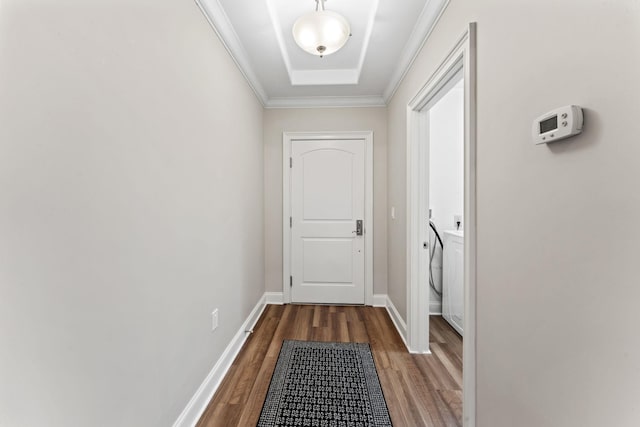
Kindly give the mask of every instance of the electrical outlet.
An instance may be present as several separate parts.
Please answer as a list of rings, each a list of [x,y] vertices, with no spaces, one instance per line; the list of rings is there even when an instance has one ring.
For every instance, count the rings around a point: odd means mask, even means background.
[[[212,313],[212,331],[214,331],[217,329],[218,325],[218,309],[214,309]]]
[[[454,222],[454,224],[453,224],[456,230],[462,229],[462,216],[460,215],[455,215],[453,216]]]

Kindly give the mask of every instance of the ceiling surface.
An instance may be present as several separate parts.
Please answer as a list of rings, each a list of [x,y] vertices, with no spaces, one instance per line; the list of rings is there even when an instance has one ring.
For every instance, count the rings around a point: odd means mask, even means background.
[[[335,53],[321,58],[304,52],[295,42],[292,35],[292,27],[298,17],[315,10],[315,0],[195,0],[221,39],[265,107],[366,106],[385,105],[394,92],[449,0],[325,0],[325,8],[343,15],[350,23],[352,36],[344,47]]]

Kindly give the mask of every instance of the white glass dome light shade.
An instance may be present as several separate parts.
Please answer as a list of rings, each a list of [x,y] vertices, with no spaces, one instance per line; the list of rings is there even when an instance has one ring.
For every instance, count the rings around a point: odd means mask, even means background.
[[[328,55],[337,51],[344,46],[349,38],[351,33],[349,24],[344,17],[334,12],[325,10],[319,10],[301,16],[295,23],[292,30],[295,41],[302,49],[311,54],[319,56]]]

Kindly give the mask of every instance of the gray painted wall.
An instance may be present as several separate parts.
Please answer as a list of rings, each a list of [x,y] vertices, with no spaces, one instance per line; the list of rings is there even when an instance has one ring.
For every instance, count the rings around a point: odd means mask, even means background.
[[[481,427],[595,427],[610,425],[630,427],[638,425],[640,410],[636,397],[640,394],[640,340],[637,330],[640,320],[637,257],[640,252],[640,194],[639,190],[640,81],[640,4],[635,0],[537,1],[453,0],[389,105],[388,204],[396,207],[397,219],[388,223],[389,293],[396,307],[406,316],[406,220],[406,104],[427,80],[471,21],[478,22],[478,124],[477,227],[478,231],[477,336],[477,425]],[[585,107],[585,132],[582,136],[548,146],[531,144],[531,120],[550,109],[572,103]]]
[[[0,426],[171,426],[264,292],[263,271],[263,165],[262,108],[194,2],[132,0],[114,2],[105,0],[59,2],[5,0],[0,8]],[[212,334],[210,312],[217,306],[220,310],[220,328]]]

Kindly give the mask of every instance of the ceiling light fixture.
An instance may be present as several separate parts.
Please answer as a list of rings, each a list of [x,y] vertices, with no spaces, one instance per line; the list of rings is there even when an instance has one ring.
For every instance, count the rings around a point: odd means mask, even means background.
[[[300,17],[295,23],[292,30],[295,41],[302,49],[311,54],[322,57],[328,55],[337,51],[343,47],[351,35],[349,24],[345,18],[339,14],[334,12],[325,10],[324,4],[324,0],[316,0],[316,10]]]

